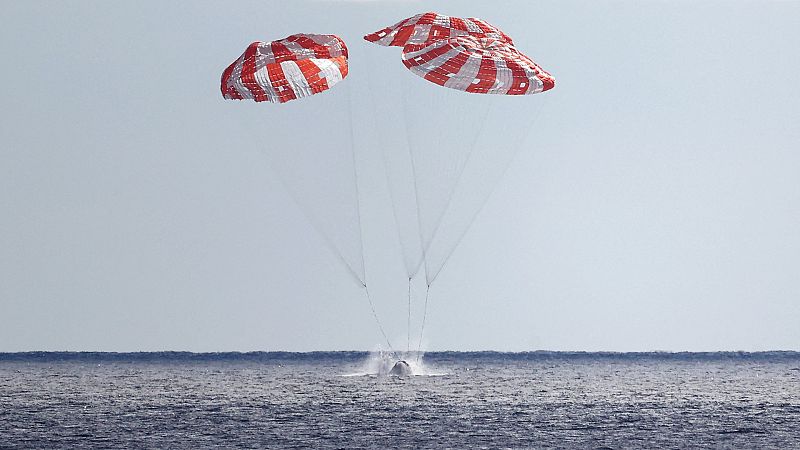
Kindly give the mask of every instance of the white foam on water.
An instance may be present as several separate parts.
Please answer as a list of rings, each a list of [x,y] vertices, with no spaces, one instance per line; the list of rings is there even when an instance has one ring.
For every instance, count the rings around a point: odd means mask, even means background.
[[[424,352],[388,352],[379,350],[369,354],[368,358],[364,362],[361,369],[358,372],[342,375],[347,377],[362,376],[372,376],[387,377],[394,366],[398,361],[405,361],[411,370],[413,376],[443,376],[448,374],[424,364]]]

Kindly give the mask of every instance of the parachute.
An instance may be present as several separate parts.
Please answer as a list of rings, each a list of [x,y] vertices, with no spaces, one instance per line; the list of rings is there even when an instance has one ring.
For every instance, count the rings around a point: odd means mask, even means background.
[[[543,70],[529,58],[515,49],[512,45],[496,39],[462,36],[433,42],[429,44],[408,44],[403,48],[402,59],[405,66],[416,75],[441,86],[473,93],[516,95],[536,94],[554,88],[554,78]]]
[[[345,139],[332,139],[343,129],[352,128],[349,115],[334,114],[336,110],[348,109],[349,98],[320,96],[312,104],[284,105],[277,112],[259,107],[240,112],[241,122],[246,124],[243,134],[255,136],[253,146],[265,152],[277,176],[320,235],[361,285],[365,284],[357,185],[353,180],[355,173],[352,144]],[[242,55],[223,71],[221,79],[221,92],[224,99],[281,103],[325,92],[348,75],[348,50],[343,40],[335,35],[313,34],[295,34],[286,38],[268,42],[257,41],[250,44]],[[305,145],[289,148],[266,145],[270,141],[294,142],[294,136],[303,136]],[[317,133],[307,133],[310,125]]]
[[[276,179],[283,185],[291,198],[327,246],[358,285],[363,287],[381,333],[386,337],[367,288],[363,249],[358,180],[355,157],[350,93],[348,87],[331,89],[348,76],[348,50],[343,40],[335,35],[313,34],[295,34],[286,38],[268,42],[255,41],[231,64],[222,72],[220,87],[223,98],[229,100],[253,100],[249,102],[236,102],[229,115],[241,129],[239,134],[252,140],[251,146],[265,155]],[[309,101],[294,102],[290,100],[312,97]],[[281,104],[275,107],[262,104],[268,102]]]
[[[269,101],[279,103],[310,96],[329,89],[348,75],[347,48],[343,40],[334,35],[296,34],[283,39],[269,42],[252,42],[240,57],[224,70],[221,81],[221,91],[225,99],[251,99],[257,102]]]
[[[390,125],[375,124],[388,144],[382,145],[390,190],[409,282],[409,323],[411,314],[411,281],[423,267],[427,287],[420,331],[419,346],[422,342],[430,287],[466,234],[491,193],[530,131],[541,103],[512,103],[511,97],[541,93],[554,87],[555,79],[531,59],[516,48],[513,39],[503,31],[482,19],[450,17],[432,11],[402,20],[394,25],[364,36],[365,40],[381,46],[402,47],[401,60],[406,69],[430,83],[422,85],[405,78],[402,86],[395,88],[386,84],[373,89],[375,96],[403,111]],[[385,67],[386,63],[376,54],[370,67]],[[398,127],[397,120],[404,122],[405,127]],[[392,128],[403,130],[392,134]]]

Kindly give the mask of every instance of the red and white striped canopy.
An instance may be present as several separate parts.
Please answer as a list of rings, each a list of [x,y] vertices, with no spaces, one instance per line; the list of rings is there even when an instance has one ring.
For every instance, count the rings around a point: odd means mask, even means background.
[[[407,68],[420,77],[442,86],[473,93],[516,95],[523,95],[539,93],[554,88],[555,79],[525,55],[516,50],[512,45],[495,39],[462,36],[449,39],[437,41],[428,45],[406,45],[402,54],[403,62]]]
[[[439,40],[468,35],[478,37],[492,38],[513,44],[512,39],[498,28],[481,19],[475,18],[460,18],[443,15],[433,12],[428,12],[405,19],[394,25],[364,36],[365,40],[384,46],[398,46],[403,47],[410,44],[428,44]]]
[[[265,101],[282,103],[299,98],[310,96],[328,89],[346,77],[348,72],[347,48],[342,39],[335,35],[295,34],[284,39],[268,42],[253,42],[238,59],[224,70],[221,80],[221,92],[225,99],[251,99],[257,102]]]

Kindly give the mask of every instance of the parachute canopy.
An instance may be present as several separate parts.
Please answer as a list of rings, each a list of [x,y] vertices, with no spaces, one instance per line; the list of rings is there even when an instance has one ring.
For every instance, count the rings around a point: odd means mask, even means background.
[[[520,95],[539,93],[554,87],[554,78],[542,69],[529,58],[516,50],[513,46],[496,39],[462,36],[444,40],[436,41],[428,45],[420,44],[411,44],[404,47],[402,57],[404,65],[415,74],[436,84],[446,87],[473,93]]]
[[[348,70],[347,58],[348,54],[347,47],[342,39],[334,35],[306,34],[295,34],[283,39],[269,42],[253,41],[238,59],[224,70],[221,80],[221,92],[225,99],[251,99],[257,102],[269,101],[279,103],[310,96],[329,89],[347,76]]]
[[[403,20],[394,25],[364,36],[364,39],[379,45],[404,47],[409,44],[426,44],[445,39],[467,35],[482,38],[491,38],[512,44],[512,39],[498,28],[481,19],[475,18],[461,18],[448,16],[432,12],[427,12]]]
[[[523,95],[539,93],[553,88],[556,80],[527,56],[516,49],[511,38],[499,29],[480,19],[474,18],[461,19],[429,12],[406,19],[395,25],[365,36],[366,40],[381,45],[403,47],[402,58],[404,65],[415,74],[438,85],[472,93],[515,95]]]

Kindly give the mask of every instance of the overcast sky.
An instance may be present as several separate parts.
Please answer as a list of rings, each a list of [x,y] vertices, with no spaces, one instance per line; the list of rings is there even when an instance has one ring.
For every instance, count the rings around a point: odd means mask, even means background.
[[[352,278],[275,176],[264,153],[249,148],[219,92],[219,74],[251,41],[276,39],[297,32],[336,33],[351,47],[351,75],[341,89],[359,90],[357,57],[369,46],[360,36],[430,9],[449,15],[484,18],[504,31],[557,78],[533,132],[431,289],[424,348],[431,350],[800,350],[800,46],[800,2],[517,1],[396,2],[6,1],[0,15],[0,99],[0,351],[47,350],[147,351],[152,350],[218,351],[376,349],[382,341],[361,288]],[[362,151],[359,158],[366,277],[379,315],[392,341],[405,342],[407,281],[380,156]],[[391,81],[414,76],[398,63],[386,69]],[[414,282],[414,312],[419,312],[426,283]]]

